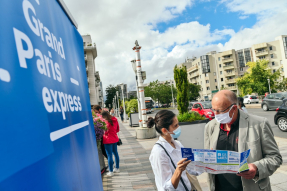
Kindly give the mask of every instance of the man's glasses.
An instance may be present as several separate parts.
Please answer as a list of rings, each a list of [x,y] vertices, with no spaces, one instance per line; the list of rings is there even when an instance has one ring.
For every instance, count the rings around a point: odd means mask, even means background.
[[[219,110],[210,109],[215,113],[215,112],[218,113],[224,113],[226,111],[234,105],[237,105],[234,103],[232,104],[224,110],[221,111]]]

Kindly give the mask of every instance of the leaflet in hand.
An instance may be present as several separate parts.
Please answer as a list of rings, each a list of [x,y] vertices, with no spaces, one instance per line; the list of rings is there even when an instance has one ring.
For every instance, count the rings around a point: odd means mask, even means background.
[[[234,173],[238,173],[242,172],[250,170],[249,169],[247,159],[250,153],[250,149],[241,153],[236,152],[232,151],[216,150],[198,149],[186,148],[181,148],[183,158],[187,158],[192,161],[189,165],[190,168],[193,168],[194,171],[211,173],[211,174]]]

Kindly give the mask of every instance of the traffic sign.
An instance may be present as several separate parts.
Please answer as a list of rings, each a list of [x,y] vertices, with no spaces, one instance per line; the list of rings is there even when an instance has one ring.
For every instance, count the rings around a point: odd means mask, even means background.
[[[1,27],[0,34],[1,38],[0,49],[0,137],[0,191],[10,190],[27,190],[32,191],[71,190],[103,190],[96,142],[91,113],[84,57],[83,42],[82,38],[63,8],[59,1],[55,0],[0,0],[0,23]]]

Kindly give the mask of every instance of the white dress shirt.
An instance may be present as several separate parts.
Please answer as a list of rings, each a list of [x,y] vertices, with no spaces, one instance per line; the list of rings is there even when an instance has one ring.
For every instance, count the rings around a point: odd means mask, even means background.
[[[177,189],[174,188],[171,182],[172,175],[174,174],[175,168],[174,168],[170,159],[167,155],[163,149],[163,148],[156,144],[155,144],[152,149],[151,154],[149,158],[155,177],[156,186],[159,191],[185,191],[185,189],[181,181],[179,183]],[[181,148],[184,146],[178,141],[172,140],[176,148],[173,148],[164,138],[160,136],[158,141],[156,142],[161,144],[167,151],[176,166],[178,162],[182,159]],[[182,178],[189,191],[191,190],[191,185],[185,171],[183,171],[181,175]],[[186,170],[190,174],[197,175],[201,174],[201,172],[197,172],[192,170],[187,166]]]

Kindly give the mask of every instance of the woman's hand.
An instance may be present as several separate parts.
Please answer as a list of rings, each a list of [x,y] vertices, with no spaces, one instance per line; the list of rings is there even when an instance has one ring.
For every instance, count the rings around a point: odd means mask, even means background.
[[[177,189],[180,179],[182,173],[186,168],[187,165],[192,161],[188,160],[190,161],[187,161],[187,158],[184,158],[180,160],[177,164],[176,170],[175,171],[171,179],[172,185],[173,185],[175,189]]]
[[[187,158],[184,158],[178,162],[177,165],[177,170],[180,170],[178,171],[183,172],[186,168],[186,167],[191,161],[192,160],[187,161]]]

